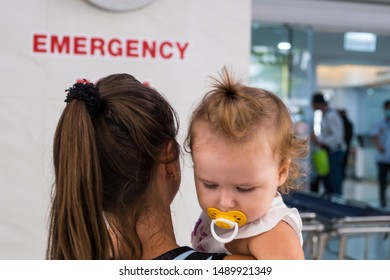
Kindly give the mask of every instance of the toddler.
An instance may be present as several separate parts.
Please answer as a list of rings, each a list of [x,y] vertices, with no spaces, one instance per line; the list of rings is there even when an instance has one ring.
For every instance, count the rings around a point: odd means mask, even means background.
[[[186,141],[187,148],[193,158],[194,176],[199,204],[203,210],[192,234],[192,245],[196,250],[206,252],[224,252],[238,254],[251,254],[257,259],[303,259],[301,228],[302,224],[298,211],[294,208],[289,208],[284,204],[281,195],[299,186],[300,169],[299,162],[307,153],[307,141],[295,137],[292,121],[288,110],[284,103],[274,94],[265,90],[249,87],[234,81],[229,72],[224,67],[220,79],[216,79],[212,89],[193,112]]]

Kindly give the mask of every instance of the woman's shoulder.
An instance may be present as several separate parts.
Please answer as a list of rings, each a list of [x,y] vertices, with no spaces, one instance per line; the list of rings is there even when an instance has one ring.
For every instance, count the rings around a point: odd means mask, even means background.
[[[227,254],[221,253],[204,253],[198,252],[193,249],[192,248],[187,246],[182,246],[184,247],[179,247],[169,251],[155,258],[154,260],[222,260],[226,255]]]

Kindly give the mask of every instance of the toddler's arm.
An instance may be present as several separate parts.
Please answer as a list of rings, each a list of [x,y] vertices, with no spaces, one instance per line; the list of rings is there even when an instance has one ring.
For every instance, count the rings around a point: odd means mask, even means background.
[[[303,250],[299,239],[291,226],[284,221],[280,221],[275,227],[268,231],[253,237],[245,239],[237,239],[226,245],[226,248],[233,254],[253,255],[255,259],[276,260],[304,260],[304,255]]]

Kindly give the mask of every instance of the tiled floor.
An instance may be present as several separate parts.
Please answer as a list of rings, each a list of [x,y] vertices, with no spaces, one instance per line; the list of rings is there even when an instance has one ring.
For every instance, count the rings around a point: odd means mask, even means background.
[[[362,234],[352,236],[347,238],[345,259],[364,259],[377,260],[390,259],[390,235],[385,233],[371,233],[366,235]],[[379,208],[378,193],[378,189],[376,181],[370,180],[357,180],[349,179],[344,182],[344,197],[348,199],[363,201],[373,207]],[[339,245],[339,236],[331,236],[328,241],[321,259],[331,260],[338,259]],[[388,200],[387,198],[388,206],[390,203],[390,185],[387,194]],[[310,255],[306,247],[307,260]],[[389,205],[385,210],[390,210]]]
[[[373,180],[361,180],[347,179],[343,185],[343,193],[345,198],[352,199],[365,202],[369,204],[374,207],[380,207],[377,181]],[[387,198],[388,206],[390,203],[390,185],[387,194]],[[389,206],[387,209],[390,210]]]

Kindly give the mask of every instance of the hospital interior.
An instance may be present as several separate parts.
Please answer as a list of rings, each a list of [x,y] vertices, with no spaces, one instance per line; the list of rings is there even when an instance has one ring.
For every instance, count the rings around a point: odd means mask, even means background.
[[[286,204],[299,210],[303,223],[303,246],[306,260],[390,260],[390,174],[387,174],[387,196],[381,205],[379,194],[376,148],[373,139],[373,127],[384,118],[383,103],[390,98],[390,0],[276,0],[216,1],[211,5],[208,0],[175,0],[137,1],[148,3],[134,11],[108,12],[86,2],[111,2],[71,0],[40,1],[34,9],[27,4],[21,9],[17,8],[23,1],[5,3],[23,19],[28,10],[54,10],[54,14],[42,13],[46,20],[18,22],[8,17],[5,11],[0,13],[21,28],[22,33],[7,31],[7,41],[0,48],[0,56],[10,63],[0,67],[5,83],[12,82],[13,86],[1,84],[0,99],[0,126],[15,138],[4,138],[5,147],[0,152],[5,155],[1,161],[0,180],[0,211],[0,259],[43,259],[46,242],[46,220],[49,201],[48,190],[52,182],[47,170],[51,171],[51,151],[45,146],[50,146],[55,120],[59,116],[62,95],[53,97],[51,91],[60,92],[74,77],[75,70],[94,79],[108,72],[119,71],[138,71],[138,76],[169,93],[174,85],[184,93],[189,84],[200,93],[203,88],[205,77],[218,71],[223,63],[239,64],[239,73],[248,73],[248,84],[254,87],[264,88],[276,93],[287,105],[291,113],[298,137],[309,139],[312,133],[321,134],[322,113],[312,109],[311,97],[314,92],[321,92],[331,108],[344,110],[353,126],[353,134],[345,168],[341,194],[326,194],[323,183],[319,183],[317,192],[311,191],[311,182],[316,178],[311,154],[301,164],[308,171],[301,188],[285,199]],[[96,62],[90,56],[35,53],[18,49],[27,39],[19,38],[20,34],[52,34],[93,34],[97,36],[124,36],[126,27],[140,38],[188,38],[189,44],[187,62],[174,58],[167,62],[161,60],[151,61],[139,59],[129,64],[121,57],[103,58]],[[32,75],[25,80],[37,91],[44,90],[37,100],[44,100],[43,110],[33,106],[33,113],[42,117],[34,121],[24,114],[17,97],[10,97],[10,89],[20,87],[21,93],[26,91],[19,83],[24,62]],[[174,208],[182,243],[186,242],[192,218],[197,216],[197,209],[178,210],[195,194],[184,189],[182,194],[184,203],[177,202]],[[92,25],[65,19],[60,24],[61,12],[67,5],[75,9],[75,17],[90,12],[102,17],[92,21],[103,24],[95,30]],[[171,96],[167,95],[177,109],[184,129],[188,109],[199,96],[183,97],[181,93]],[[7,109],[14,108],[23,121],[32,122],[32,127],[43,127],[23,133]],[[242,37],[231,22],[242,19],[249,25],[248,38]],[[12,153],[17,146],[30,155],[26,158],[22,155],[12,159]],[[172,21],[176,17],[187,23],[190,31],[180,30],[181,25]],[[140,24],[152,17],[162,30],[156,30],[155,24]],[[225,5],[230,7],[229,18],[223,18]],[[248,15],[240,16],[239,1]],[[167,73],[172,73],[177,82],[168,81]],[[183,179],[181,184],[191,187],[190,179]],[[38,50],[44,50],[44,40],[38,42]],[[175,14],[175,6],[180,14],[186,12],[188,16]],[[38,186],[32,194],[30,184]],[[32,167],[25,177],[19,175]],[[67,70],[54,74],[59,67]],[[234,52],[244,53],[236,58]],[[12,101],[17,101],[18,105],[13,108]],[[24,92],[27,101],[33,100]],[[125,20],[127,15],[130,19],[130,25]],[[197,40],[210,40],[201,44]],[[118,30],[110,29],[110,23]],[[390,128],[386,137],[390,140]],[[202,48],[196,54],[199,44]],[[45,178],[37,179],[36,174]],[[117,24],[114,17],[120,18]],[[113,18],[106,17],[109,12]],[[212,16],[211,9],[217,16]]]
[[[383,101],[390,99],[390,87],[388,83],[390,58],[388,54],[389,35],[385,32],[359,34],[366,36],[376,36],[373,49],[358,49],[363,46],[354,45],[360,39],[349,45],[349,29],[343,26],[328,28],[321,26],[303,26],[286,23],[276,24],[254,19],[252,23],[251,67],[251,81],[254,86],[271,88],[287,96],[299,132],[304,134],[309,133],[311,128],[316,131],[320,117],[315,111],[311,121],[307,117],[305,110],[310,107],[310,93],[320,91],[327,96],[332,108],[345,109],[353,127],[352,149],[348,154],[342,195],[333,195],[324,199],[324,190],[320,188],[315,194],[310,190],[310,177],[303,193],[310,192],[310,196],[301,196],[291,200],[293,206],[301,207],[301,212],[306,230],[304,247],[307,259],[390,259],[389,229],[389,208],[379,203],[379,195],[375,154],[376,149],[372,139],[372,128],[377,120],[383,118]],[[373,5],[390,5],[390,1],[344,1]],[[257,77],[268,76],[267,80],[260,83]],[[310,56],[313,65],[306,64]],[[390,197],[387,193],[387,202]]]

